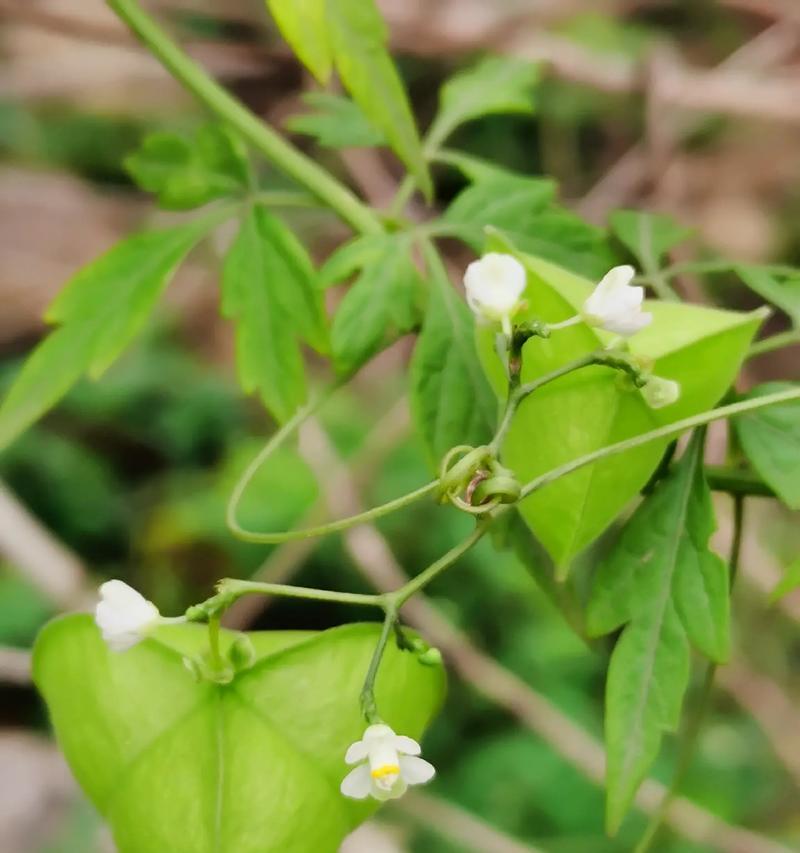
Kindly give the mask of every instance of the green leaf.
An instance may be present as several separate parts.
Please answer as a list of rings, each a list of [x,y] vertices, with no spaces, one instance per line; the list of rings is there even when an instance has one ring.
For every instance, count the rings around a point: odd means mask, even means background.
[[[255,205],[243,220],[238,234],[225,260],[222,281],[224,315],[236,321],[237,364],[241,384],[247,393],[258,392],[266,407],[280,421],[286,420],[306,398],[305,371],[299,342],[303,339],[321,352],[326,348],[325,317],[313,267],[305,250],[290,231],[261,205]]]
[[[760,312],[743,314],[675,303],[649,301],[645,307],[654,314],[654,323],[629,340],[632,353],[653,363],[653,373],[679,382],[682,390],[679,402],[660,410],[649,409],[639,391],[628,389],[615,372],[599,367],[584,368],[546,386],[522,402],[503,447],[504,460],[524,482],[589,452],[712,407],[728,389],[764,315]],[[520,504],[522,515],[564,573],[573,556],[595,539],[639,492],[654,471],[668,442],[651,443],[597,462],[547,485]],[[519,254],[528,271],[527,307],[519,319],[541,318],[549,322],[563,321],[577,314],[594,284],[540,259]],[[539,377],[607,343],[610,336],[581,324],[554,333],[548,340],[532,339],[524,347],[523,382]],[[479,331],[480,356],[498,396],[505,397],[507,382],[489,330]]]
[[[607,793],[607,819],[610,832],[616,832],[635,792],[658,753],[663,731],[676,728],[689,673],[688,637],[698,649],[718,663],[726,660],[729,653],[729,584],[726,564],[707,547],[715,526],[710,494],[702,472],[703,434],[698,432],[678,465],[641,504],[623,530],[617,544],[598,570],[588,608],[587,625],[591,636],[606,634],[629,622],[612,654],[606,691]]]
[[[537,65],[516,58],[495,56],[485,58],[476,65],[454,75],[443,85],[440,95],[440,108],[429,135],[430,142],[435,148],[442,142],[461,124],[485,115],[518,113],[529,114],[534,113],[534,102],[532,91],[538,82],[540,74]]]
[[[282,34],[302,63],[308,68],[318,81],[324,84],[328,82],[332,69],[332,55],[329,40],[326,13],[327,0],[266,0],[269,10]]]
[[[387,235],[366,244],[370,251],[358,256],[362,261],[357,261],[354,253],[352,262],[362,265],[361,272],[348,290],[335,315],[331,333],[334,361],[340,374],[348,375],[399,336],[413,330],[420,321],[420,277],[410,257],[408,240],[398,236]]]
[[[800,557],[791,563],[787,568],[782,579],[776,585],[770,594],[769,601],[772,604],[776,603],[787,595],[800,588]]]
[[[226,686],[194,681],[183,665],[183,656],[199,654],[207,644],[207,629],[192,625],[161,627],[153,638],[122,654],[109,652],[90,617],[76,614],[51,623],[41,634],[34,651],[34,679],[46,701],[60,746],[82,788],[110,824],[119,853],[151,853],[156,850],[178,853],[308,853],[335,853],[344,836],[373,812],[378,803],[349,801],[339,793],[339,783],[348,770],[343,761],[346,748],[364,732],[358,696],[379,632],[379,625],[356,624],[321,632],[263,632],[251,634],[257,660]],[[442,668],[422,666],[414,655],[390,644],[378,675],[377,698],[383,718],[398,731],[418,739],[441,703],[444,683]],[[224,649],[236,634],[223,632]]]
[[[683,242],[691,235],[692,231],[676,222],[670,217],[665,215],[631,210],[618,210],[610,215],[610,226],[612,231],[640,263],[644,270],[659,269],[662,257],[673,247]]]
[[[8,444],[59,400],[84,372],[96,379],[112,364],[140,330],[176,268],[195,243],[219,221],[219,217],[206,218],[165,230],[144,232],[128,238],[78,272],[54,300],[47,312],[46,320],[60,324],[37,347],[27,360],[0,407],[0,449]]]
[[[432,190],[431,180],[406,92],[396,68],[386,48],[387,31],[374,0],[327,0],[328,32],[337,70],[345,87],[373,125],[384,133],[391,146],[416,179],[419,187],[426,196],[430,197]]]
[[[735,417],[734,424],[742,449],[757,472],[789,508],[795,510],[800,509],[800,403],[789,402]],[[756,398],[774,392],[798,387],[798,383],[772,382],[760,385],[745,395],[744,399]]]
[[[556,186],[551,179],[533,178],[493,168],[486,170],[480,165],[469,161],[459,165],[475,181],[455,198],[443,217],[443,222],[452,227],[453,233],[479,253],[486,240],[486,232],[490,228],[503,234],[520,250],[560,264],[574,271],[599,279],[613,263],[603,231],[587,223],[571,212],[554,203]]]
[[[161,206],[167,209],[188,209],[203,205],[215,199],[232,195],[242,191],[249,183],[249,168],[246,152],[240,140],[224,126],[212,125],[201,128],[192,139],[171,133],[161,132],[149,135],[138,150],[124,160],[125,168],[141,188],[157,195]]]
[[[555,196],[556,186],[552,180],[544,178],[532,178],[502,173],[469,185],[453,201],[442,218],[445,223],[469,227],[463,233],[475,244],[481,245],[485,239],[483,228],[487,226],[524,232],[533,220],[550,205]]]
[[[344,283],[354,273],[373,263],[387,249],[387,236],[383,233],[357,236],[334,251],[319,271],[320,286],[324,288]]]
[[[429,270],[431,281],[429,301],[422,330],[416,344],[411,365],[411,403],[415,423],[427,449],[431,463],[436,466],[450,447],[461,444],[479,445],[487,442],[497,421],[497,403],[482,371],[475,347],[472,316],[449,282],[445,271],[438,263]]]
[[[736,265],[735,270],[747,287],[780,309],[791,319],[793,326],[800,327],[800,270],[795,277],[780,278],[761,267],[753,265]]]
[[[372,125],[357,104],[347,98],[327,92],[311,92],[303,95],[302,100],[314,111],[291,116],[286,123],[286,127],[293,132],[314,137],[320,145],[333,148],[366,147],[385,145],[386,141],[384,134]]]

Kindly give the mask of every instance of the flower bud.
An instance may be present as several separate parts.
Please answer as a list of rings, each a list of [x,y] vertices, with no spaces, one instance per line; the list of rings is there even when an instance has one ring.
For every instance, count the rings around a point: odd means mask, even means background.
[[[490,253],[468,265],[464,278],[467,302],[479,321],[486,323],[500,323],[507,336],[511,334],[511,318],[520,306],[520,298],[526,286],[526,271],[522,264],[510,254]]]
[[[654,409],[662,408],[670,405],[676,402],[680,396],[680,386],[678,382],[660,377],[656,376],[651,376],[641,390],[647,405]]]

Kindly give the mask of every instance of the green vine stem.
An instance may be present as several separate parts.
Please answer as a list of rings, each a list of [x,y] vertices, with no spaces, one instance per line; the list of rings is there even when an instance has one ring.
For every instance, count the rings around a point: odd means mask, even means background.
[[[286,174],[306,188],[359,233],[380,233],[383,229],[378,217],[346,187],[266,125],[221,87],[166,35],[153,18],[146,13],[135,0],[108,0],[108,5],[173,76],[214,114],[237,131],[256,149]]]
[[[628,359],[623,354],[600,350],[582,356],[543,376],[519,386],[514,380],[519,371],[510,371],[510,392],[502,420],[494,437],[489,446],[495,453],[499,451],[519,406],[525,398],[543,386],[572,372],[593,365],[604,366],[626,372],[636,381],[641,375],[641,371]]]
[[[360,696],[360,702],[363,716],[370,725],[382,722],[378,712],[374,690],[377,677],[383,655],[387,647],[389,639],[397,623],[397,610],[393,607],[387,607],[381,632],[378,642],[371,658]]]
[[[773,335],[762,339],[752,344],[747,355],[748,359],[792,345],[800,344],[800,329],[791,329],[784,332]]]
[[[229,499],[226,510],[226,523],[230,531],[241,540],[264,544],[280,544],[291,541],[315,537],[345,530],[357,525],[377,519],[411,504],[435,492],[439,487],[439,479],[434,480],[408,493],[386,503],[350,517],[335,520],[322,525],[290,531],[272,532],[251,531],[241,526],[236,516],[239,505],[246,490],[255,475],[269,458],[299,427],[309,417],[339,388],[339,382],[319,394],[296,412],[268,441],[248,466],[237,483]]]
[[[548,484],[592,463],[605,458],[663,438],[668,438],[709,423],[782,403],[800,400],[800,388],[762,396],[713,409],[669,424],[602,448],[577,458],[537,477],[522,487],[521,499]]]
[[[669,787],[647,826],[633,853],[649,853],[659,834],[667,814],[692,763],[704,722],[707,716],[712,695],[713,686],[718,667],[716,663],[709,663],[705,672],[698,700],[688,721],[681,741],[675,770]],[[733,535],[729,560],[730,568],[729,584],[732,588],[737,575],[740,561],[744,527],[744,497],[736,494],[733,501]]]

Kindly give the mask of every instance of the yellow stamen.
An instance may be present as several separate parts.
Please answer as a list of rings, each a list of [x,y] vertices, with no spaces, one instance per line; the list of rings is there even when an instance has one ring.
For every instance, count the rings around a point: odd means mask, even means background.
[[[384,765],[374,769],[371,772],[371,777],[377,779],[392,775],[399,775],[400,769],[398,765]]]

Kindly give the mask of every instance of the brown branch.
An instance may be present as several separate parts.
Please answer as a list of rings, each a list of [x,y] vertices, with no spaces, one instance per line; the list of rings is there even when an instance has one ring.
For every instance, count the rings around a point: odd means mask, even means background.
[[[79,558],[51,534],[21,503],[6,487],[0,484],[0,553],[14,568],[21,573],[55,605],[62,611],[85,607],[90,599],[91,593],[86,570]]]

